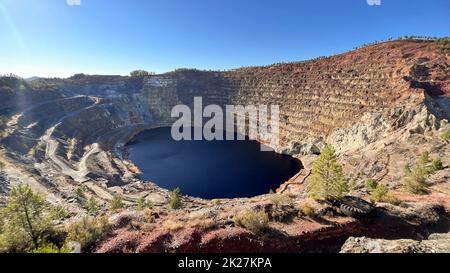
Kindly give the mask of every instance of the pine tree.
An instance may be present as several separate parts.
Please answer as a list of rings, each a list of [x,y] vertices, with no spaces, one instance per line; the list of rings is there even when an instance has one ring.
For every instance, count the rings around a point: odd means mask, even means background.
[[[100,212],[100,207],[97,201],[94,197],[92,197],[88,200],[87,204],[87,208],[88,212],[94,215],[98,214],[99,210]]]
[[[176,209],[174,210],[181,208],[182,204],[182,200],[181,195],[182,197],[181,190],[181,189],[177,187],[177,188],[170,192],[169,197],[169,207],[172,209]]]
[[[347,182],[341,165],[337,159],[334,148],[330,145],[326,145],[319,156],[313,164],[311,180],[309,187],[309,196],[314,199],[319,200],[334,200],[342,198],[344,194],[348,191]]]
[[[136,209],[137,211],[141,211],[147,208],[152,208],[153,206],[152,202],[151,202],[147,200],[143,197],[140,197],[137,201],[136,205]]]
[[[122,198],[118,196],[113,196],[112,200],[110,202],[110,209],[113,211],[119,210],[124,208],[125,206],[125,205]]]
[[[51,222],[53,219],[48,205],[41,196],[33,192],[30,186],[21,184],[12,188],[5,208],[0,211],[0,252],[4,251],[17,252],[23,252],[38,248],[44,242],[46,233],[50,231],[52,226]]]

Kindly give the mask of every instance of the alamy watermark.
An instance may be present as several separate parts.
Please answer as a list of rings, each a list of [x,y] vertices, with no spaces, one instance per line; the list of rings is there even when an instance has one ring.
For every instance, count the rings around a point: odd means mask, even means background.
[[[81,0],[66,0],[67,5],[72,6],[80,6],[81,4]]]
[[[381,0],[366,0],[367,4],[371,6],[380,6],[381,4]]]
[[[272,151],[272,147],[277,147],[280,141],[279,134],[280,130],[279,125],[279,114],[280,110],[278,105],[226,105],[224,110],[220,105],[208,105],[204,107],[202,97],[194,97],[194,102],[193,109],[186,105],[177,105],[172,108],[171,115],[172,118],[178,118],[172,125],[171,132],[172,138],[177,141],[186,140],[245,140],[247,138],[251,140],[257,140],[261,142],[261,151]]]

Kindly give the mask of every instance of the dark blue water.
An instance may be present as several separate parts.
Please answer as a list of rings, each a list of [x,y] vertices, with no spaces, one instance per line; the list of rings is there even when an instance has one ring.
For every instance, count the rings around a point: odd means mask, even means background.
[[[145,131],[134,138],[127,146],[129,153],[129,157],[141,170],[143,179],[154,182],[164,188],[173,189],[179,186],[183,193],[192,196],[204,198],[225,198],[248,197],[265,194],[274,189],[297,173],[302,167],[300,161],[288,156],[278,154],[274,152],[261,152],[259,142],[247,140],[243,141],[174,141],[171,136],[170,128],[159,128]]]

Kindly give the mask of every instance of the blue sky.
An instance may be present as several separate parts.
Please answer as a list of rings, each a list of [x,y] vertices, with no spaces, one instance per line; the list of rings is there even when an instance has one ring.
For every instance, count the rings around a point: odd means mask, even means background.
[[[365,43],[388,38],[409,35],[450,36],[450,0],[381,0],[381,6],[369,6],[366,0],[285,0],[82,0],[80,5],[69,6],[66,0],[0,0],[0,74],[13,73],[26,77],[33,76],[54,76],[65,77],[80,72],[92,74],[127,74],[134,69],[144,69],[157,72],[163,72],[182,67],[205,69],[226,69],[252,65],[264,65],[282,61],[295,61],[343,52]]]

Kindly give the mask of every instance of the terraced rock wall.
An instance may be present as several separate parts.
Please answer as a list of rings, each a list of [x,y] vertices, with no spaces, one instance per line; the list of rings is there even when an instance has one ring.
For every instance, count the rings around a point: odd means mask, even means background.
[[[260,67],[251,67],[222,72],[213,72],[193,70],[179,70],[165,74],[142,77],[100,76],[77,75],[69,79],[45,79],[32,83],[16,82],[2,83],[0,95],[2,102],[0,114],[8,117],[8,126],[1,142],[8,150],[22,154],[30,154],[39,160],[46,156],[48,139],[55,139],[59,144],[55,153],[69,163],[76,164],[91,144],[98,143],[103,150],[109,151],[123,143],[141,129],[154,126],[170,125],[173,120],[170,116],[171,108],[177,104],[192,105],[195,96],[202,96],[203,104],[234,105],[280,105],[280,118],[281,142],[276,149],[292,148],[308,139],[327,138],[338,129],[351,127],[365,115],[376,112],[380,115],[411,102],[424,106],[426,97],[443,98],[447,102],[450,95],[450,73],[449,56],[441,50],[436,42],[414,41],[396,41],[374,45],[336,56],[309,61]]]

